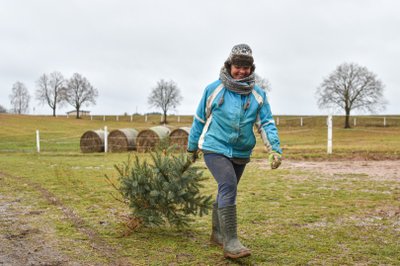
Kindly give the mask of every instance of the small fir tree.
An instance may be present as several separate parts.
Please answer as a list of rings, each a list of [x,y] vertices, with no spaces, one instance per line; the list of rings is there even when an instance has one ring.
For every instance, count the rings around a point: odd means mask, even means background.
[[[181,153],[176,156],[170,153],[171,149],[161,151],[158,150],[151,154],[152,163],[149,163],[145,160],[141,162],[136,154],[134,159],[115,166],[119,175],[119,187],[117,188],[132,211],[134,219],[144,226],[161,226],[167,223],[179,227],[186,227],[192,219],[191,216],[207,214],[209,209],[211,209],[211,195],[207,196],[201,195],[200,190],[203,186],[200,181],[205,180],[199,167],[195,167],[191,161],[185,153]]]

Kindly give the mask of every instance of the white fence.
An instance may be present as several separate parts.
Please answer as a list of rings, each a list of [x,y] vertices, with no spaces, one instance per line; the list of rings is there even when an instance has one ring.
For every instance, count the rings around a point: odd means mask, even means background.
[[[63,131],[52,132],[43,130],[33,130],[33,132],[22,132],[18,134],[13,133],[9,136],[3,136],[0,140],[0,152],[21,152],[38,153],[51,151],[52,152],[80,152],[80,139],[82,135],[68,135]],[[332,116],[331,120],[325,116],[275,116],[275,120],[278,128],[297,127],[305,127],[310,130],[314,127],[324,127],[328,128],[330,121],[333,127],[338,128],[343,128],[344,124],[344,116]],[[118,128],[117,123],[127,122],[132,123],[132,127],[137,127],[134,122],[139,121],[138,123],[142,128],[146,123],[153,124],[159,124],[162,119],[159,115],[145,115],[143,116],[121,116],[117,118],[114,116],[96,116],[83,118],[92,121],[98,121],[92,128],[98,128],[99,124],[99,120],[113,121],[112,128]],[[400,116],[357,116],[350,119],[352,128],[367,127],[400,127]],[[168,122],[173,125],[178,126],[190,126],[193,120],[193,116],[168,116]],[[332,133],[327,133],[327,153],[332,153],[334,137]],[[108,151],[108,143],[105,143],[106,151]],[[129,125],[124,123],[124,127]]]

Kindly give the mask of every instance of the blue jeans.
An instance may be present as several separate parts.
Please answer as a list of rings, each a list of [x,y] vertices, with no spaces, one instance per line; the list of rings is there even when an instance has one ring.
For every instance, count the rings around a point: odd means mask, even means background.
[[[211,173],[218,184],[218,191],[217,198],[218,208],[222,208],[227,206],[236,205],[237,187],[246,165],[247,164],[237,164],[230,160],[229,158],[222,155],[213,153],[204,154],[204,159],[207,166]]]

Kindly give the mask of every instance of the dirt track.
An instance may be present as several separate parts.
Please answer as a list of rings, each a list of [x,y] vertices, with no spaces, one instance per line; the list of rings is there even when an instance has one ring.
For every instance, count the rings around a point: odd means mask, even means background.
[[[77,265],[58,250],[58,244],[55,235],[54,228],[46,222],[47,211],[30,205],[25,205],[23,196],[18,198],[13,198],[0,194],[0,224],[2,227],[0,237],[0,265]]]
[[[304,170],[309,171],[318,172],[330,175],[345,174],[363,174],[368,175],[370,179],[385,180],[389,180],[400,181],[400,161],[359,161],[355,160],[353,161],[337,161],[319,162],[297,161],[287,161],[282,164],[282,169],[291,169]]]
[[[16,198],[0,193],[0,265],[104,265],[106,260],[108,265],[132,265],[118,256],[114,248],[107,244],[96,232],[85,226],[84,222],[74,211],[67,207],[53,194],[36,183],[14,176],[10,176],[0,173],[0,186],[9,186],[7,179],[13,178],[13,182],[17,181],[26,183],[21,187],[12,188],[13,191],[17,190],[18,197]],[[60,241],[54,230],[56,230],[48,217],[52,217],[52,219],[62,219],[73,225],[79,233],[88,239],[91,250],[82,250],[73,243],[66,243],[70,245],[65,248],[65,241]],[[32,199],[29,190],[32,190],[41,197],[38,201],[43,201],[52,207],[47,207],[38,206],[37,202],[29,203]],[[71,258],[64,254],[61,250],[71,251],[75,254],[82,258],[91,258],[89,263],[84,260]],[[59,212],[55,218],[54,207]],[[29,187],[26,191],[23,187]],[[104,261],[102,262],[94,262],[92,261]]]
[[[0,190],[0,265],[95,265],[98,263],[82,263],[82,261],[69,257],[63,252],[56,234],[54,226],[47,220],[49,210],[29,202],[24,190],[18,191],[18,198],[7,195]],[[322,173],[326,175],[351,174],[364,174],[373,179],[400,182],[400,161],[350,161],[328,162],[285,161],[282,165],[282,169],[293,170],[301,170]],[[116,255],[113,249],[107,246],[105,242],[92,231],[85,227],[81,222],[79,217],[71,210],[64,207],[62,203],[50,192],[40,187],[40,185],[33,183],[28,183],[29,188],[39,194],[41,198],[53,207],[62,211],[62,217],[57,217],[60,219],[66,219],[76,227],[79,232],[87,236],[98,256],[103,257],[113,265],[129,265],[129,263],[121,261],[114,257]],[[0,174],[0,186],[8,186],[6,179],[11,177]],[[267,165],[266,161],[255,161],[252,163]],[[86,252],[81,256],[91,256]]]

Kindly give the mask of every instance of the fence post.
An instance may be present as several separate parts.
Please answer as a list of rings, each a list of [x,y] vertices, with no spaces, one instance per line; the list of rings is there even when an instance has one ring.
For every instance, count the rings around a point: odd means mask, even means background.
[[[149,121],[148,120],[148,118],[146,114],[145,116],[145,122]]]
[[[383,124],[384,127],[386,127],[386,117],[384,117]]]
[[[37,152],[40,153],[40,137],[39,130],[36,130],[36,140]]]
[[[116,121],[119,121],[119,116],[117,114],[116,119]]]
[[[355,127],[357,123],[356,122],[356,118],[354,118],[354,125]]]
[[[130,118],[130,122],[134,121],[133,120],[133,115],[131,115]]]
[[[108,141],[107,134],[108,136],[107,131],[107,126],[105,126],[104,129],[104,152],[107,153],[108,147]]]
[[[91,115],[91,122],[93,119],[93,115]]]
[[[329,115],[328,118],[328,133],[327,148],[327,152],[328,154],[332,154],[332,115]]]
[[[106,121],[105,115],[103,115],[103,121]]]
[[[303,117],[301,117],[300,121],[300,125],[302,128],[303,124]]]
[[[163,122],[163,115],[161,115],[160,120],[160,122]]]
[[[276,120],[277,126],[279,126],[279,117],[276,118],[277,122]]]
[[[177,121],[179,124],[180,122],[180,116],[178,116]]]

